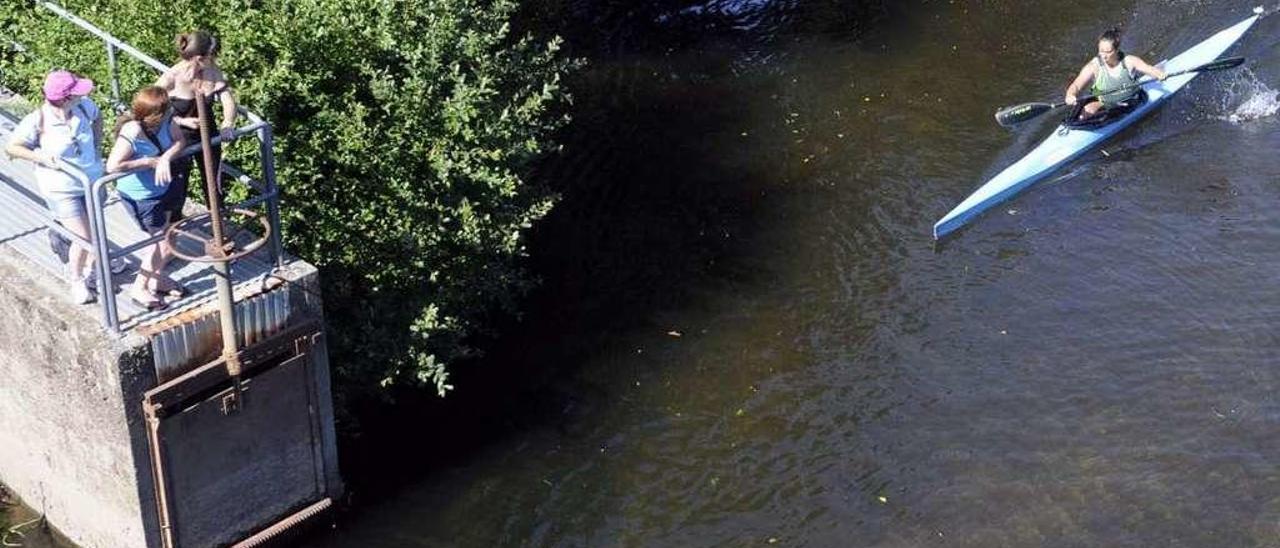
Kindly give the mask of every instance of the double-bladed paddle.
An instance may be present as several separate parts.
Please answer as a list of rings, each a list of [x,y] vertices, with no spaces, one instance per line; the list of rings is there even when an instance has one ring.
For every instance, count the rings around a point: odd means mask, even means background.
[[[1003,126],[1012,126],[1039,116],[1047,112],[1066,106],[1066,102],[1058,103],[1032,102],[1006,107],[996,112],[995,117],[997,122]],[[1230,57],[1217,60],[1192,68],[1167,74],[1166,79],[1188,73],[1221,70],[1237,67],[1245,61],[1245,57]],[[1103,94],[1082,96],[1077,98],[1077,103],[1082,103],[1103,95],[1108,95],[1133,90],[1156,80],[1147,80],[1109,91]]]

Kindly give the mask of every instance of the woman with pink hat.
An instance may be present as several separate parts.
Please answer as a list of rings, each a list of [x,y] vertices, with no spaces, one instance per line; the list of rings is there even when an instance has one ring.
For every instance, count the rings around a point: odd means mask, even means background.
[[[21,158],[34,162],[36,181],[54,217],[71,232],[86,240],[90,239],[84,182],[71,173],[82,173],[89,183],[103,176],[104,168],[98,145],[102,137],[102,123],[100,109],[86,96],[93,88],[93,82],[67,71],[59,70],[48,74],[43,86],[44,101],[35,111],[23,118],[14,131],[5,150],[10,157]],[[72,245],[69,258],[70,290],[72,301],[81,304],[92,302],[93,295],[85,281],[92,262],[89,251],[78,245]]]

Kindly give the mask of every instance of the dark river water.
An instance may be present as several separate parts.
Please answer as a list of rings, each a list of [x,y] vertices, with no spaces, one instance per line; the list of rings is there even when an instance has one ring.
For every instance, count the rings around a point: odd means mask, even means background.
[[[565,198],[533,237],[534,267],[544,282],[521,326],[512,327],[490,360],[511,364],[499,374],[473,373],[453,397],[464,401],[505,382],[506,401],[404,433],[406,445],[440,447],[425,474],[402,462],[375,473],[378,458],[405,460],[393,444],[345,462],[357,501],[332,530],[300,541],[304,546],[1280,546],[1280,220],[1279,17],[1263,18],[1230,53],[1249,57],[1245,68],[1201,77],[1148,118],[939,245],[930,237],[932,224],[986,179],[1032,148],[1054,128],[1054,115],[1011,131],[995,125],[991,114],[1002,105],[1058,98],[1107,26],[1125,25],[1127,51],[1156,62],[1248,16],[1251,4],[1221,0],[1125,2],[917,1],[882,9],[850,8],[832,0],[625,3],[585,2],[562,13],[580,32],[569,48],[591,60],[575,80],[576,112],[563,157],[540,172]],[[558,372],[548,381],[506,373],[510,368]]]
[[[995,125],[991,113],[1010,103],[1058,98],[1107,26],[1125,25],[1127,50],[1156,62],[1248,16],[1250,5],[1230,1],[1078,2],[921,2],[861,12],[830,2],[739,1],[669,9],[591,4],[591,60],[575,87],[579,112],[562,160],[541,175],[559,184],[566,199],[535,237],[534,261],[546,287],[505,357],[526,367],[563,370],[528,413],[458,457],[364,501],[313,546],[1280,546],[1280,334],[1280,183],[1278,102],[1280,18],[1264,18],[1231,52],[1250,58],[1244,69],[1201,77],[1150,117],[939,245],[931,237],[932,224],[990,176],[1032,148],[1053,129],[1054,115],[1011,131]],[[454,439],[423,423],[420,436],[446,453]],[[481,381],[458,392],[487,390]]]

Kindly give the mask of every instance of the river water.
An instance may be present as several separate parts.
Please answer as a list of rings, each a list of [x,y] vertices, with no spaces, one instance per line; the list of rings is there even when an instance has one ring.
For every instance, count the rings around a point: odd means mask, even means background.
[[[543,399],[465,455],[364,501],[330,533],[306,544],[324,546],[1280,546],[1280,335],[1279,155],[1280,17],[1263,18],[1232,52],[1250,58],[1244,69],[1201,77],[1150,117],[939,245],[931,237],[931,225],[983,181],[1037,144],[1055,125],[1054,115],[1009,131],[992,122],[997,107],[1032,100],[1056,100],[1109,25],[1125,25],[1127,51],[1156,61],[1248,16],[1250,5],[1229,1],[1071,2],[923,2],[851,15],[833,2],[742,0],[636,12],[602,2],[593,4],[591,62],[575,88],[580,112],[562,161],[543,175],[558,180],[566,200],[534,239],[535,262],[546,287],[516,347],[497,354],[528,367],[568,371],[533,396]],[[452,440],[424,424],[421,438],[447,452]]]
[[[939,245],[931,237],[932,224],[986,179],[1033,147],[1056,124],[1051,115],[1011,131],[992,123],[998,106],[1058,98],[1106,26],[1125,25],[1127,50],[1154,62],[1248,16],[1245,3],[1217,0],[1125,2],[916,1],[885,8],[858,8],[836,0],[577,1],[552,14],[569,24],[570,49],[591,62],[575,80],[576,112],[563,157],[540,172],[565,198],[532,238],[533,266],[544,282],[521,324],[504,328],[503,342],[447,403],[423,416],[460,415],[406,434],[404,417],[396,425],[406,457],[386,441],[345,461],[356,501],[333,530],[298,541],[305,546],[1264,546],[1280,546],[1280,369],[1279,157],[1280,17],[1264,18],[1232,52],[1250,58],[1244,69],[1202,77],[1142,122]],[[24,511],[0,516],[0,526],[30,516]],[[36,534],[27,546],[51,543]]]

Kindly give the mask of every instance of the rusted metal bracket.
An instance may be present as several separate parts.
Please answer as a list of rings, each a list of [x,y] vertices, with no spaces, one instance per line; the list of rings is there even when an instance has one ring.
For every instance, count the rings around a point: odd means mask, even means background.
[[[243,390],[232,389],[232,390],[221,396],[220,409],[224,416],[229,416],[240,412]]]

